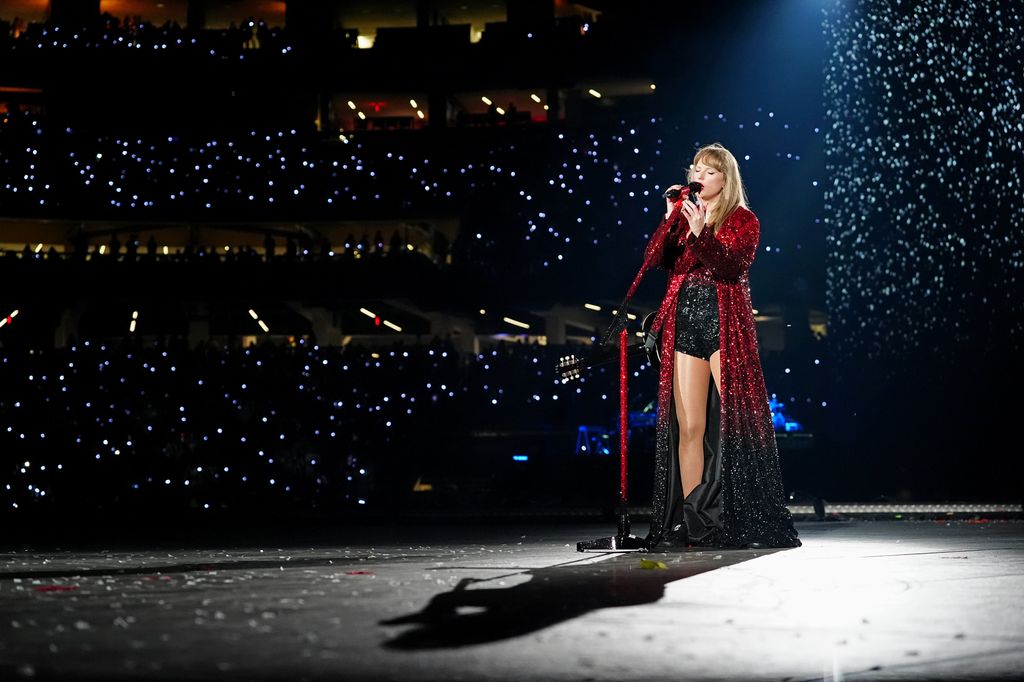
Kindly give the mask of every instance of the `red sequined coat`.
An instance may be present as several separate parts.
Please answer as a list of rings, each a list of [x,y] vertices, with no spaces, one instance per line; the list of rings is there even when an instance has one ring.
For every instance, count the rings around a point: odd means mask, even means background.
[[[780,548],[800,545],[785,503],[776,442],[760,360],[749,286],[749,269],[755,257],[760,231],[760,223],[752,211],[739,205],[723,222],[717,234],[709,227],[694,238],[680,212],[681,200],[657,228],[646,249],[644,260],[619,311],[623,311],[646,273],[655,266],[669,268],[668,288],[658,310],[652,330],[660,333],[661,363],[659,377],[656,464],[649,545],[655,546],[672,530],[688,524],[690,541],[707,545],[740,546],[755,542]],[[676,308],[680,288],[688,281],[713,282],[717,292],[720,331],[721,395],[710,381],[704,479],[700,487],[683,501],[678,476],[677,431],[672,392],[674,365]]]

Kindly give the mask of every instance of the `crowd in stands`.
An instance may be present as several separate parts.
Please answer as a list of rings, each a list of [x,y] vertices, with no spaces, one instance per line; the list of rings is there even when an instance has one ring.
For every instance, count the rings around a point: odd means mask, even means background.
[[[216,261],[223,262],[307,262],[337,260],[350,260],[356,258],[397,258],[420,253],[416,246],[405,242],[396,229],[387,241],[379,230],[372,235],[364,233],[358,238],[351,233],[337,247],[324,237],[316,239],[304,234],[298,236],[286,235],[282,240],[267,232],[258,248],[250,244],[216,247],[188,243],[183,247],[161,247],[152,233],[144,244],[134,232],[124,236],[124,241],[115,233],[102,240],[90,239],[81,231],[71,238],[67,250],[60,251],[53,245],[44,250],[40,245],[27,244],[19,250],[11,249],[2,250],[4,257],[25,260],[47,260],[120,262],[124,263],[169,261],[176,262]],[[449,242],[443,234],[437,232],[430,246],[429,257],[436,265],[445,264],[449,252]]]
[[[501,344],[476,354],[459,355],[448,340],[436,339],[429,344],[384,348],[316,346],[300,340],[292,345],[268,343],[241,348],[204,343],[190,349],[182,339],[143,341],[133,337],[120,341],[73,341],[65,348],[45,350],[0,350],[0,447],[6,467],[0,472],[0,506],[6,511],[139,508],[165,511],[219,509],[351,510],[394,503],[393,495],[407,495],[418,476],[438,469],[432,461],[461,455],[449,450],[467,446],[457,435],[478,432],[548,433],[546,448],[560,447],[559,458],[577,457],[574,436],[556,438],[589,423],[614,434],[618,406],[617,371],[614,367],[595,368],[579,382],[562,383],[553,372],[557,359],[568,353],[586,354],[586,347]],[[652,411],[656,381],[649,363],[635,360],[630,387],[631,411]],[[794,388],[809,378],[792,379],[781,367],[769,369],[769,388]],[[800,419],[816,412],[796,398],[791,410]],[[790,398],[773,394],[776,410]],[[631,438],[645,437],[638,423]],[[475,466],[495,467],[493,460]]]
[[[52,23],[29,23],[17,17],[7,20],[0,20],[0,50],[27,50],[50,51],[66,50],[115,51],[142,50],[148,51],[189,50],[219,58],[244,59],[246,54],[259,49],[287,55],[293,48],[284,28],[268,26],[266,22],[251,17],[238,24],[232,23],[229,27],[217,29],[195,29],[180,26],[175,20],[156,25],[137,16],[120,19],[105,12],[96,22],[88,25],[69,26]],[[348,40],[348,47],[355,47],[354,35],[342,31],[335,37]]]
[[[309,43],[309,35],[296,36],[288,27],[268,24],[264,19],[252,16],[223,28],[194,28],[169,19],[160,25],[136,15],[119,18],[105,11],[95,21],[86,23],[52,21],[28,22],[17,16],[0,16],[0,50],[32,50],[52,52],[63,50],[117,51],[133,50],[160,51],[195,51],[212,57],[241,60],[257,51],[286,55]],[[586,36],[601,35],[602,23],[592,18],[573,16],[556,19],[546,29],[534,26],[528,32],[499,21],[489,25],[481,37],[484,44],[508,45],[515,42],[529,41],[537,43],[549,35],[563,44]],[[325,31],[321,25],[313,29],[321,41],[318,46],[341,52],[358,49],[359,30],[349,28],[334,28]],[[431,47],[438,47],[438,41],[449,46],[469,45],[469,26],[451,27],[445,18],[434,16],[431,25],[444,33],[434,38]],[[387,48],[409,48],[409,37],[404,28],[386,28],[377,30],[377,36]]]
[[[634,116],[583,127],[543,126],[488,136],[486,140],[453,132],[443,145],[429,138],[367,134],[348,137],[348,144],[299,130],[251,131],[225,136],[111,136],[55,127],[44,116],[12,112],[0,116],[0,216],[46,219],[215,222],[278,221],[319,221],[457,216],[461,230],[440,259],[474,278],[534,287],[531,296],[557,290],[591,298],[619,298],[661,213],[663,186],[682,175],[676,125],[659,117]],[[764,228],[754,273],[755,300],[778,300],[803,273],[788,272],[802,240],[802,220],[791,214],[783,220],[761,213]],[[797,134],[770,115],[757,129],[770,134]],[[800,162],[800,154],[780,153],[772,165]],[[316,243],[296,246],[303,257],[324,252]]]
[[[452,259],[488,263],[521,276],[610,266],[626,275],[657,222],[664,179],[679,175],[677,160],[661,158],[669,125],[655,118],[633,126],[623,120],[604,134],[546,128],[482,147],[477,140],[455,141],[441,149],[414,141],[362,138],[345,145],[295,130],[256,131],[215,139],[187,140],[177,136],[126,139],[52,128],[43,117],[11,113],[0,116],[0,183],[6,190],[0,211],[7,216],[136,220],[320,220],[448,214],[463,218],[461,243],[452,244]]]
[[[429,345],[395,347],[388,349],[263,344],[238,349],[204,344],[191,349],[178,339],[145,344],[132,339],[117,343],[78,341],[56,350],[0,351],[0,381],[6,387],[0,399],[0,447],[7,465],[0,476],[0,505],[8,510],[130,507],[180,509],[254,508],[262,505],[341,510],[382,504],[387,480],[408,491],[427,459],[451,454],[437,451],[442,434],[471,430],[571,430],[588,421],[614,421],[617,373],[601,371],[582,383],[561,384],[554,375],[555,360],[568,348],[504,345],[460,359],[449,342],[437,339]],[[635,402],[644,403],[646,391],[638,383]],[[651,371],[646,365],[637,367],[637,377]],[[564,457],[571,457],[573,440],[568,440]]]

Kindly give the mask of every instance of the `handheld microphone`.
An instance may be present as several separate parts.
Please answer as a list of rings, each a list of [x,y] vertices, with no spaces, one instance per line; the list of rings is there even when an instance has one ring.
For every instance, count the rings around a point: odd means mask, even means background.
[[[699,182],[694,181],[688,184],[689,193],[688,198],[695,204],[697,204],[697,196],[703,189],[703,185]],[[677,187],[672,187],[665,191],[663,195],[665,199],[676,200],[681,194],[681,188]]]
[[[691,201],[696,205],[698,202],[698,195],[703,189],[702,183],[695,181],[688,183],[689,192],[688,196]]]

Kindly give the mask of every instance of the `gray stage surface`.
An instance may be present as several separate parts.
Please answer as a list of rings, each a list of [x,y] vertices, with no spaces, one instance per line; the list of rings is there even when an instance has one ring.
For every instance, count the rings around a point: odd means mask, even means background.
[[[1024,673],[1024,521],[855,521],[799,523],[804,547],[786,551],[684,551],[662,554],[578,554],[575,541],[607,534],[613,524],[551,523],[457,524],[449,521],[439,525],[361,526],[268,543],[226,536],[220,546],[132,547],[109,543],[102,549],[5,551],[0,557],[0,679],[323,679],[398,680],[963,679],[1020,678]],[[641,558],[663,562],[665,568],[643,567]]]

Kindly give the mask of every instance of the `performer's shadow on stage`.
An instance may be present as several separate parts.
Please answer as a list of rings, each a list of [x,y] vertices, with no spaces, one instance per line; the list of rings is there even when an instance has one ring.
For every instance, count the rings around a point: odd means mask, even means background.
[[[724,551],[651,556],[653,560],[663,561],[668,569],[646,569],[641,567],[641,554],[620,555],[605,561],[580,565],[576,562],[522,571],[532,579],[511,587],[487,587],[482,584],[498,579],[463,578],[451,591],[435,595],[420,612],[379,622],[388,626],[411,624],[416,626],[383,643],[386,648],[409,650],[456,647],[491,642],[521,636],[602,608],[629,606],[655,602],[662,598],[667,583],[774,552],[770,550],[756,552],[732,550]]]

